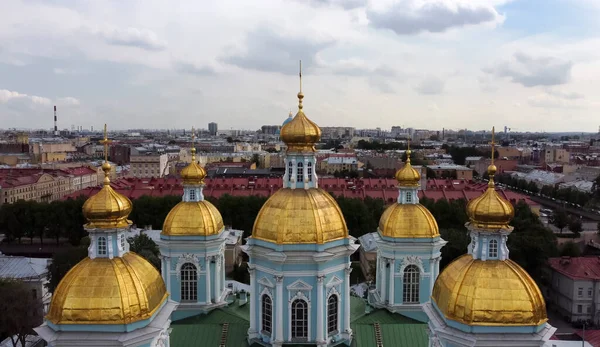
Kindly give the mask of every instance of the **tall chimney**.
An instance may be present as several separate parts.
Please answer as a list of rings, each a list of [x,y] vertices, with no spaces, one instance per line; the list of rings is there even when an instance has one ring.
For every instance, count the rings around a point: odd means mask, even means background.
[[[59,135],[57,127],[57,108],[55,104],[54,109],[54,136],[57,137]]]

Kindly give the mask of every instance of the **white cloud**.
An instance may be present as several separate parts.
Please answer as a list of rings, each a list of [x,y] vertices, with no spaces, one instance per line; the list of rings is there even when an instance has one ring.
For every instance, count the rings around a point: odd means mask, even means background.
[[[56,100],[57,106],[78,106],[80,105],[80,101],[77,99],[73,97],[62,97],[64,98],[59,98]]]
[[[421,94],[431,95],[440,94],[443,92],[445,84],[443,80],[434,76],[427,76],[420,81],[415,87],[415,90]]]
[[[17,100],[25,100],[29,101],[34,104],[43,105],[51,105],[51,100],[47,98],[33,95],[29,95],[20,93],[19,92],[11,91],[4,89],[0,89],[0,103],[5,104]]]
[[[565,61],[556,57],[548,56],[533,57],[527,54],[518,51],[511,60],[501,62],[491,67],[483,69],[486,72],[501,78],[505,77],[515,83],[518,83],[526,87],[559,85],[567,83],[571,80],[573,64],[571,61]]]
[[[160,51],[166,49],[167,43],[159,38],[153,31],[146,29],[132,28],[134,27],[124,28],[119,28],[108,26],[103,26],[91,29],[92,33],[102,38],[106,43],[119,46],[124,46],[137,47],[144,50],[153,51]]]
[[[586,101],[584,95],[576,92],[568,92],[563,90],[553,89],[546,89],[545,92],[539,93],[533,96],[529,97],[527,101],[530,106],[544,108],[583,108],[589,106],[589,102]]]

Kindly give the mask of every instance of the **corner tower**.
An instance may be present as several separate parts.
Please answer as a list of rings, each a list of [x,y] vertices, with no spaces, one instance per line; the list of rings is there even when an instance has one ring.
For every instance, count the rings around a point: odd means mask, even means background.
[[[407,150],[407,157],[405,165],[394,175],[398,182],[399,195],[397,201],[386,209],[380,218],[378,231],[372,234],[377,245],[376,284],[375,289],[370,290],[369,300],[375,306],[385,308],[392,312],[398,312],[409,317],[425,322],[427,318],[422,309],[422,305],[429,301],[433,288],[433,284],[439,272],[439,264],[441,257],[441,249],[447,242],[441,239],[437,223],[430,211],[419,203],[418,190],[420,183],[420,173],[412,167],[410,159],[410,146]]]
[[[509,258],[507,239],[513,228],[509,224],[514,215],[513,206],[495,191],[494,176],[496,169],[493,156],[494,150],[494,129],[492,129],[492,160],[488,169],[489,181],[487,190],[479,197],[470,201],[466,208],[469,220],[466,225],[471,237],[468,253],[458,258],[447,266],[437,279],[434,286],[431,303],[426,304],[425,311],[429,318],[430,347],[496,346],[500,347],[519,346],[543,346],[553,334],[556,329],[548,324],[544,299],[536,283],[523,268]]]
[[[83,340],[89,346],[169,346],[170,316],[178,304],[168,299],[168,293],[159,272],[145,259],[130,251],[125,235],[132,223],[127,219],[132,209],[131,200],[111,189],[109,177],[111,167],[107,160],[108,139],[105,125],[103,142],[104,146],[105,161],[102,166],[105,176],[102,189],[83,204],[83,214],[88,222],[84,227],[88,231],[91,242],[88,251],[88,256],[72,268],[60,282],[55,291],[44,323],[34,330],[52,347],[73,346],[81,345]]]
[[[224,251],[226,240],[222,216],[213,204],[204,199],[203,191],[206,172],[196,161],[194,144],[195,134],[192,128],[192,162],[181,171],[183,182],[184,191],[182,199],[169,213],[165,219],[160,237],[159,246],[161,254],[162,275],[173,300],[179,303],[178,309],[173,315],[173,321],[207,312],[215,308],[226,305],[226,298],[228,291],[225,287],[225,274]]]
[[[350,314],[350,255],[357,250],[356,240],[349,236],[345,221],[340,209],[333,197],[318,187],[318,179],[315,170],[316,159],[314,144],[320,140],[321,129],[304,115],[302,102],[304,97],[300,83],[298,111],[294,118],[281,128],[281,138],[287,146],[286,159],[286,170],[283,187],[269,198],[260,211],[255,221],[252,234],[243,249],[249,256],[250,286],[251,286],[249,343],[257,342],[267,346],[278,346],[303,343],[321,346],[330,346],[351,343]]]

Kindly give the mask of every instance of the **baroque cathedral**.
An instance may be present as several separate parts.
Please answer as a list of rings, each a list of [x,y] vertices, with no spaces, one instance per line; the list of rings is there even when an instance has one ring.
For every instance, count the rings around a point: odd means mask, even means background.
[[[184,188],[182,199],[166,217],[160,237],[161,272],[140,256],[130,251],[126,236],[131,225],[128,217],[132,209],[132,202],[112,189],[109,180],[110,166],[106,160],[102,167],[105,176],[102,189],[84,203],[83,211],[91,241],[87,257],[71,269],[57,287],[44,323],[35,330],[52,347],[83,346],[147,347],[220,346],[408,346],[412,347],[523,346],[544,346],[556,329],[547,323],[545,302],[537,285],[519,265],[509,259],[507,239],[513,228],[509,224],[514,214],[513,206],[496,193],[493,178],[496,171],[493,161],[488,170],[490,178],[487,191],[467,205],[471,243],[465,253],[440,272],[441,249],[447,243],[441,238],[435,218],[419,201],[420,172],[411,166],[409,149],[405,165],[397,172],[398,198],[381,216],[378,229],[370,234],[377,254],[375,283],[371,285],[364,300],[350,291],[351,256],[361,246],[349,233],[342,213],[334,198],[319,186],[315,146],[320,139],[321,129],[304,114],[301,87],[297,114],[286,119],[279,136],[287,147],[283,187],[270,197],[259,212],[252,232],[242,249],[249,256],[250,291],[235,295],[225,284],[224,252],[227,234],[220,213],[203,195],[205,171],[197,162],[192,147],[192,162],[181,172]],[[105,128],[104,144],[106,153],[108,141]]]

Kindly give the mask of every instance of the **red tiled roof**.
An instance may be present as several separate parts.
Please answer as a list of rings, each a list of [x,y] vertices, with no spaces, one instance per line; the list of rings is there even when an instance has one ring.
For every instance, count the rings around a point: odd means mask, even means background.
[[[585,336],[585,341],[592,345],[594,347],[600,347],[600,330],[596,329],[594,330],[590,330],[586,329],[584,334],[582,330],[575,330],[575,333],[581,337]]]
[[[396,179],[386,178],[346,179],[342,178],[319,178],[320,187],[336,196],[351,198],[363,198],[368,197],[382,199],[388,203],[395,201],[398,195]],[[210,178],[205,180],[206,184],[203,195],[217,198],[225,194],[236,196],[269,196],[282,187],[282,178]],[[154,178],[150,179],[128,178],[122,178],[110,183],[115,190],[131,198],[137,198],[144,195],[154,196],[183,195],[183,189],[179,179],[173,178]],[[443,198],[450,200],[455,199],[465,199],[470,200],[482,194],[487,188],[487,184],[476,184],[465,182],[461,183],[460,189],[452,186],[445,188],[441,181],[435,182],[427,182],[427,190],[419,191],[419,197],[425,197],[436,200]],[[516,201],[523,200],[530,205],[538,206],[524,195],[509,191],[499,190],[499,194],[507,199]],[[86,190],[73,193],[71,197],[82,195],[89,196],[100,188],[89,188]]]
[[[61,170],[69,174],[77,176],[81,176],[93,174],[97,174],[96,170],[94,170],[88,167],[79,167],[75,168],[69,168],[63,169]]]
[[[549,266],[556,271],[572,279],[600,280],[600,257],[558,257],[556,258],[550,258],[548,261]]]

